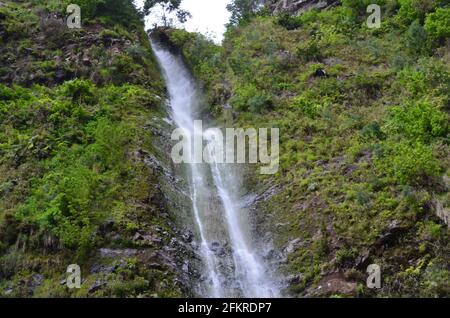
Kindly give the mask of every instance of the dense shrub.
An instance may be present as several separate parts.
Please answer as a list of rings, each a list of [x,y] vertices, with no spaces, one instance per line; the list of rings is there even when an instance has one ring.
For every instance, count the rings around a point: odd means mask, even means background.
[[[266,110],[271,109],[273,105],[273,101],[271,96],[264,92],[258,90],[256,86],[251,84],[247,84],[237,89],[235,93],[230,102],[236,109],[244,111],[248,110],[255,113],[260,113]]]
[[[301,20],[299,17],[293,16],[287,13],[280,15],[277,20],[277,23],[280,25],[284,27],[288,30],[293,30],[299,28],[302,24]]]
[[[423,185],[431,185],[433,179],[441,174],[442,170],[439,162],[434,155],[431,147],[419,142],[415,142],[411,143],[403,141],[398,143],[386,143],[383,156],[377,162],[378,169],[389,176],[392,177],[395,182],[400,184]]]
[[[415,20],[409,27],[406,33],[406,37],[409,49],[413,52],[419,53],[426,50],[426,47],[423,45],[426,43],[427,35],[423,26],[421,25],[419,20]]]
[[[366,9],[370,4],[374,4],[383,5],[386,3],[386,0],[380,0],[376,1],[368,0],[343,0],[342,2],[343,6],[351,8],[355,10],[359,13],[364,14],[366,13]]]
[[[400,8],[398,12],[398,16],[401,21],[407,25],[411,23],[416,20],[418,20],[422,23],[424,22],[425,16],[428,13],[433,11],[439,4],[443,2],[442,0],[399,0]]]
[[[76,80],[68,81],[63,84],[60,88],[63,95],[71,98],[73,102],[81,102],[89,104],[95,102],[94,90],[93,85],[91,82],[84,80],[78,79]]]
[[[438,8],[435,12],[427,15],[425,21],[425,29],[431,38],[437,41],[442,41],[446,39],[450,38],[450,8]]]
[[[113,21],[120,24],[128,26],[135,25],[140,22],[141,16],[137,12],[133,5],[133,1],[129,0],[74,0],[70,3],[78,4],[80,6],[82,14],[82,18],[87,19],[91,19],[99,17],[105,17],[110,18],[110,22],[113,23]]]
[[[397,107],[393,107],[391,110],[390,126],[394,131],[402,134],[408,138],[413,140],[424,141],[429,141],[437,137],[447,137],[449,132],[448,128],[449,118],[448,114],[439,110],[431,101],[423,101],[407,103],[403,106]]]
[[[97,10],[97,7],[101,4],[105,2],[105,0],[76,0],[72,3],[79,5],[81,9],[82,18],[83,17],[89,19],[94,17]]]
[[[414,96],[422,96],[426,94],[430,94],[444,98],[444,104],[450,100],[450,70],[446,64],[436,59],[421,59],[415,68],[410,66],[403,69],[398,75],[398,82],[410,93]]]
[[[111,86],[99,88],[87,80],[73,80],[53,89],[36,86],[32,89],[0,87],[0,93],[3,98],[0,109],[6,120],[0,123],[1,132],[8,131],[8,134],[0,134],[0,151],[2,155],[2,165],[27,163],[30,167],[39,166],[42,173],[30,182],[30,189],[20,195],[25,195],[17,204],[15,218],[22,227],[24,223],[35,227],[33,236],[44,237],[49,234],[57,239],[63,247],[73,249],[79,257],[84,257],[95,243],[95,233],[100,221],[106,217],[105,212],[111,209],[120,192],[125,190],[121,186],[112,186],[127,181],[130,165],[126,156],[134,131],[131,121],[121,122],[132,112],[151,104],[154,98],[147,90],[130,85],[122,87]],[[1,184],[0,194],[5,195],[3,188],[8,191],[7,184]],[[4,241],[9,241],[12,234],[0,237]],[[124,102],[129,106],[127,112],[123,111]],[[22,233],[25,238],[29,235]]]
[[[322,105],[314,101],[310,98],[304,96],[300,96],[296,98],[295,97],[293,104],[294,107],[300,109],[304,114],[305,115],[311,118],[314,118],[318,116],[322,110],[323,109]]]
[[[374,139],[383,140],[385,137],[385,135],[382,130],[379,124],[380,123],[374,122],[363,127],[363,129],[361,131],[361,135],[365,138],[370,139]]]
[[[319,44],[318,40],[314,38],[311,39],[298,45],[297,48],[297,56],[303,60],[308,62],[309,61],[317,61],[321,59],[322,57],[322,49]]]

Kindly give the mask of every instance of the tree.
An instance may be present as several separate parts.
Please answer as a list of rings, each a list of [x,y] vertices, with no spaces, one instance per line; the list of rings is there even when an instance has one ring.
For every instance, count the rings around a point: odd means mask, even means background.
[[[234,0],[227,6],[227,10],[231,12],[230,24],[235,25],[239,24],[240,21],[246,20],[252,17],[263,4],[265,2],[262,0]]]
[[[438,8],[435,12],[427,15],[425,21],[425,29],[428,34],[436,41],[441,41],[443,45],[445,39],[450,38],[450,8]]]
[[[155,7],[159,5],[163,10],[163,14],[162,18],[164,25],[170,24],[168,19],[166,13],[175,13],[179,21],[182,23],[186,22],[188,18],[192,15],[187,11],[180,8],[182,0],[146,0],[144,4],[144,12],[146,15],[150,14],[151,10]]]

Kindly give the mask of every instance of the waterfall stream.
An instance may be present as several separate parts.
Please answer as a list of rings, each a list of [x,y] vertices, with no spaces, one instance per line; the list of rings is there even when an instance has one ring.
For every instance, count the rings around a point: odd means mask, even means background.
[[[193,219],[196,229],[199,251],[203,264],[203,275],[199,285],[199,296],[208,297],[251,297],[262,298],[279,296],[278,288],[272,281],[270,273],[256,249],[252,243],[247,215],[239,202],[238,180],[232,164],[222,164],[214,163],[186,164],[186,177],[192,202],[192,209]],[[168,90],[172,117],[177,127],[189,132],[192,137],[195,132],[194,121],[202,118],[196,118],[196,109],[199,102],[195,82],[181,59],[156,43],[152,43],[153,49],[163,72]],[[217,139],[210,133],[205,133],[210,157],[214,159],[213,144]]]

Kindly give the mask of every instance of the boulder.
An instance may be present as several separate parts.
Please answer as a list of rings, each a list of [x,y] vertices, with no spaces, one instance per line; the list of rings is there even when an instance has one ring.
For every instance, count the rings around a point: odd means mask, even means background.
[[[318,283],[316,287],[308,291],[308,296],[321,296],[342,295],[355,295],[357,287],[357,282],[347,281],[341,274],[337,273],[338,274],[333,274],[326,276]]]
[[[400,221],[396,220],[394,220],[387,226],[383,233],[379,238],[375,244],[375,246],[378,246],[389,245],[394,241],[395,241],[398,236],[402,233],[405,228],[402,225]]]

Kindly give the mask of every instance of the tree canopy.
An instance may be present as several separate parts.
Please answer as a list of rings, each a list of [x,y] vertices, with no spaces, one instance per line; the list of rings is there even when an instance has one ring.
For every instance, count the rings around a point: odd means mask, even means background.
[[[231,12],[230,24],[235,25],[239,24],[240,21],[245,20],[251,17],[258,9],[262,5],[264,1],[258,0],[234,0],[227,6],[227,10]]]
[[[165,13],[170,13],[175,12],[178,19],[181,23],[187,22],[187,19],[191,17],[191,14],[186,10],[180,8],[182,0],[146,0],[144,4],[144,12],[147,16],[151,12],[153,8],[159,5],[162,8],[164,15],[162,18],[165,25],[168,21]]]

